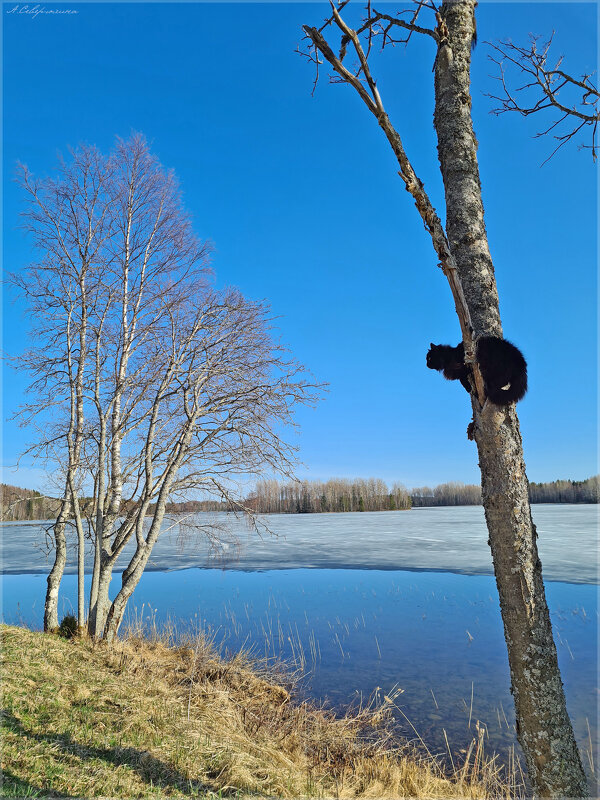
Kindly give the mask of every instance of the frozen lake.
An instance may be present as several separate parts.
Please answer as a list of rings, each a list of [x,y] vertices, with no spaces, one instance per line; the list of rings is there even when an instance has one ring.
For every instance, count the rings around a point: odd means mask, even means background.
[[[262,518],[272,532],[258,536],[230,514],[199,514],[186,521],[206,525],[213,523],[224,526],[222,551],[212,553],[203,534],[189,530],[175,520],[165,522],[164,531],[155,548],[148,569],[160,571],[212,566],[231,569],[252,570],[308,568],[448,571],[472,575],[492,575],[492,563],[482,506],[421,508],[406,511],[291,515],[270,515]],[[579,583],[598,583],[598,505],[533,505],[532,511],[538,534],[538,545],[545,580]],[[2,572],[7,574],[48,572],[49,564],[44,545],[44,523],[2,523]],[[70,548],[67,573],[76,571],[75,550]],[[118,565],[122,571],[128,560],[126,549]],[[91,546],[85,570],[92,570]]]

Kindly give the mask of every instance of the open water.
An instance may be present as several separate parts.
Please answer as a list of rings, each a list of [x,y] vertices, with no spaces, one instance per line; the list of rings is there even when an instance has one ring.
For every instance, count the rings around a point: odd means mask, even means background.
[[[228,523],[222,551],[215,554],[199,536],[175,526],[166,531],[155,551],[152,568],[143,577],[130,603],[130,617],[158,624],[174,624],[179,632],[201,629],[209,632],[226,651],[249,648],[259,657],[284,658],[303,671],[302,692],[335,707],[393,694],[398,727],[407,738],[421,740],[434,754],[447,754],[446,735],[455,759],[461,757],[480,725],[485,728],[485,746],[506,761],[516,741],[505,644],[482,509],[477,506],[390,512],[325,515],[272,515],[265,519],[273,533],[260,538],[227,515],[216,515],[217,521]],[[596,506],[533,506],[555,639],[570,712],[588,773],[597,762],[598,656],[598,519]],[[41,523],[3,524],[3,620],[41,626],[47,567]],[[63,581],[60,610],[65,614],[75,607],[76,579],[71,573]],[[193,522],[207,524],[209,516],[200,514]]]

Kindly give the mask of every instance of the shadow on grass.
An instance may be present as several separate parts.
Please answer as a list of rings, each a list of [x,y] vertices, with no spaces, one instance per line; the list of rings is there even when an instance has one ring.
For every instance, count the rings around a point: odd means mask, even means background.
[[[168,764],[156,758],[146,751],[131,747],[102,748],[79,744],[68,734],[38,734],[26,729],[18,718],[11,714],[2,711],[3,726],[27,739],[50,744],[54,749],[81,759],[99,759],[113,766],[126,766],[137,772],[141,779],[155,788],[174,788],[183,793],[198,795],[203,793],[213,796],[208,786],[199,781],[191,780],[175,770]],[[11,778],[10,773],[4,772],[5,777],[1,797],[38,797],[42,796],[69,797],[69,795],[52,793],[46,788],[39,789],[17,778]],[[16,791],[6,794],[10,785],[9,781],[13,781]]]
[[[9,798],[25,798],[58,797],[65,798],[71,796],[64,794],[59,795],[53,794],[49,794],[47,789],[34,786],[26,781],[22,780],[3,768],[2,773],[2,778],[0,788],[0,797]]]

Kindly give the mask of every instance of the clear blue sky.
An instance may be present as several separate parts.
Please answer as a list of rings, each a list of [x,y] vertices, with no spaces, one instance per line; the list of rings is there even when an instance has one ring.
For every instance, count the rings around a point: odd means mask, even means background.
[[[317,409],[300,412],[302,477],[373,476],[414,486],[452,480],[479,482],[476,447],[465,439],[471,404],[463,389],[424,366],[429,341],[457,343],[461,336],[450,292],[434,256],[430,240],[400,179],[389,147],[373,118],[350,87],[327,84],[326,69],[312,98],[313,68],[294,52],[302,37],[301,24],[321,25],[329,5],[306,3],[62,4],[79,12],[68,16],[9,13],[18,3],[3,5],[4,65],[4,268],[19,271],[30,259],[27,241],[17,227],[22,198],[12,180],[17,159],[43,175],[54,167],[57,153],[83,140],[108,150],[116,136],[143,131],[164,165],[175,169],[199,234],[215,242],[214,267],[219,285],[234,284],[251,298],[267,298],[279,320],[282,338],[319,379],[330,382],[330,392]],[[525,44],[529,31],[546,37],[555,29],[555,53],[565,53],[565,68],[576,75],[597,69],[597,5],[593,3],[480,3],[477,11],[479,43],[473,57],[473,109],[489,238],[497,276],[505,336],[520,346],[529,362],[530,391],[519,408],[529,480],[582,479],[597,471],[597,174],[589,153],[568,145],[542,168],[552,142],[532,138],[544,121],[489,114],[492,66],[484,40],[507,38]],[[387,51],[377,62],[378,87],[414,164],[442,218],[444,209],[433,127],[432,42],[414,37],[409,47]],[[25,378],[4,370],[4,466],[14,464],[28,434],[8,420],[22,398]],[[24,346],[26,321],[5,291],[4,350],[14,353]],[[41,489],[43,477],[25,461],[18,473],[5,469],[4,482]]]

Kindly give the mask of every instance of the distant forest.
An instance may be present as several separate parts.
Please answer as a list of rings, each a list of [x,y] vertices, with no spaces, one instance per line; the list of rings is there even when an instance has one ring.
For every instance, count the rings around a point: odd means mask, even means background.
[[[39,492],[25,489],[5,484],[0,484],[0,521],[19,521],[52,519],[56,517],[60,505],[58,500],[43,495]]]
[[[50,520],[56,517],[60,504],[58,499],[47,497],[36,491],[20,488],[5,484],[0,484],[0,521]],[[223,511],[228,510],[227,504],[217,501],[211,500],[207,501],[190,501],[167,504],[167,512],[172,514],[205,511]],[[80,501],[84,515],[91,506],[91,499],[83,497]],[[125,500],[120,507],[125,514],[128,504]],[[148,513],[152,513],[154,508],[151,504]]]
[[[547,483],[539,483],[531,482],[529,488],[530,503],[534,504],[539,503],[600,503],[600,476],[596,475],[583,481],[559,480]],[[413,507],[430,506],[469,505],[481,505],[481,486],[452,482],[439,485],[434,488],[428,486],[412,489],[410,493]]]
[[[481,486],[450,482],[433,487],[424,486],[408,490],[400,483],[394,483],[390,489],[385,482],[378,478],[352,480],[332,479],[326,482],[306,481],[282,483],[276,480],[260,481],[247,499],[247,504],[258,513],[299,513],[398,510],[418,507],[472,505],[481,505]],[[535,503],[598,503],[600,492],[600,476],[595,476],[583,481],[561,480],[548,483],[530,483],[530,502]]]
[[[331,479],[325,482],[315,481],[303,481],[283,483],[276,480],[264,480],[259,482],[252,493],[246,498],[246,504],[255,511],[261,513],[299,513],[373,511],[409,509],[412,504],[407,490],[401,483],[394,483],[391,489],[380,479],[370,478],[368,479]]]
[[[401,483],[395,482],[390,488],[382,479],[332,479],[325,482],[315,481],[300,481],[283,483],[276,480],[260,481],[246,499],[246,505],[257,513],[303,513],[401,510],[419,507],[481,505],[481,489],[478,485],[450,482],[433,487],[424,486],[407,490]],[[59,501],[38,492],[0,483],[0,521],[20,521],[53,519],[58,511]],[[530,483],[530,503],[600,503],[600,474],[582,481],[560,480],[547,483]],[[209,500],[172,503],[167,506],[167,513],[192,513],[198,511],[226,511],[229,507],[224,503]]]
[[[530,502],[535,503],[600,503],[600,474],[583,481],[560,480],[549,483],[530,483]]]

